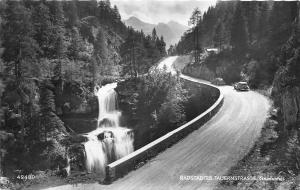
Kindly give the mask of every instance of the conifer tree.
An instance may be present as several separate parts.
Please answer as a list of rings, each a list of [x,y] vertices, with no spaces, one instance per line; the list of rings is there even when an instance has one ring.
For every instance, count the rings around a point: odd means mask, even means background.
[[[106,39],[105,34],[102,28],[100,28],[96,37],[96,40],[94,46],[94,50],[97,55],[99,55],[102,60],[105,60],[107,57],[108,52],[106,44]]]
[[[78,28],[74,27],[73,27],[71,31],[71,39],[70,46],[68,48],[68,52],[69,58],[75,60],[79,59],[80,51],[81,53],[84,49],[83,39],[82,38],[78,30]]]
[[[40,95],[41,93],[40,103],[41,107],[43,132],[44,134],[44,139],[47,141],[48,138],[60,138],[56,136],[59,131],[61,132],[65,132],[65,129],[63,123],[55,113],[55,103],[53,90],[53,86],[50,81],[46,81],[42,83]]]
[[[54,74],[55,78],[60,80],[61,82],[59,83],[62,83],[62,59],[65,57],[66,53],[66,46],[64,38],[65,32],[65,27],[64,23],[65,21],[63,9],[62,4],[61,2],[55,0],[50,2],[49,3],[51,17],[52,27],[52,34],[51,38],[52,44],[51,43],[52,50],[52,54],[53,58],[57,60],[54,71]],[[61,87],[58,89],[62,89],[62,85]]]
[[[161,55],[162,56],[166,55],[166,42],[165,44],[164,39],[162,35],[160,39],[157,38],[156,42],[156,46],[159,51]]]
[[[96,59],[96,66],[99,68],[101,68],[100,71],[101,74],[105,74],[105,69],[104,69],[107,63],[108,51],[106,43],[106,38],[104,32],[102,28],[100,28],[96,37],[96,39],[94,45],[94,49],[93,56],[95,61]]]
[[[201,12],[198,7],[196,8],[195,8],[189,21],[189,25],[190,24],[194,26],[193,34],[194,38],[194,58],[196,63],[199,63],[200,61],[200,56],[201,50],[200,43],[200,39],[201,25],[200,25],[202,20],[202,16]]]
[[[114,15],[116,20],[119,21],[121,19],[121,15],[120,14],[117,6],[115,4],[113,8]]]
[[[33,21],[35,29],[35,39],[39,44],[40,47],[42,51],[42,56],[50,57],[51,53],[51,50],[49,44],[51,44],[52,26],[50,18],[50,12],[48,7],[42,1],[34,8],[33,15]]]
[[[297,2],[288,2],[290,3],[282,2],[274,2],[274,3],[269,19],[269,26],[270,30],[269,31],[269,38],[268,40],[269,48],[276,51],[278,53],[280,49],[280,46],[284,44],[288,39],[292,32],[292,24],[296,16],[294,12],[297,7]]]
[[[14,73],[18,81],[22,76],[26,75],[30,76],[32,75],[31,71],[32,65],[36,60],[37,55],[40,50],[37,43],[34,38],[35,33],[34,28],[32,22],[31,13],[22,3],[14,2],[9,2],[6,11],[6,16],[5,18],[6,22],[3,28],[3,46],[5,49],[3,55],[4,61],[14,64],[10,68],[14,68]]]
[[[225,40],[225,36],[224,32],[225,32],[224,26],[221,22],[217,25],[214,37],[214,42],[216,47],[218,47],[221,51],[222,47],[222,46]]]
[[[258,27],[257,36],[259,40],[260,40],[265,37],[268,31],[268,24],[269,10],[268,3],[266,2],[260,2],[258,6],[258,14],[259,14],[258,18],[258,23],[257,29]]]
[[[238,2],[233,18],[231,32],[231,45],[233,46],[233,50],[235,51],[238,56],[242,56],[244,54],[248,47],[248,31],[244,15],[242,11],[242,2]]]
[[[68,1],[65,3],[65,7],[64,7],[66,15],[67,20],[67,24],[68,28],[77,27],[79,26],[79,21],[78,10],[75,0],[70,0],[72,1]]]
[[[54,58],[55,58],[59,59],[65,56],[66,48],[64,40],[65,31],[65,27],[64,23],[65,21],[64,14],[63,10],[62,3],[58,1],[53,1],[49,2],[51,17],[51,21],[53,26],[52,29],[52,37],[51,41],[53,42],[53,52]]]

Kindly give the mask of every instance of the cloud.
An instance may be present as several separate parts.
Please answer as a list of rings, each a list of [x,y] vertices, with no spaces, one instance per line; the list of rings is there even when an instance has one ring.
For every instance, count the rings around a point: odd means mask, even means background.
[[[160,22],[167,22],[173,20],[185,25],[187,25],[189,19],[192,12],[195,7],[199,7],[203,12],[210,6],[215,4],[216,0],[209,1],[191,0],[111,0],[112,4],[116,4],[119,9],[122,19],[126,19],[131,16],[135,16],[144,21],[156,24]]]

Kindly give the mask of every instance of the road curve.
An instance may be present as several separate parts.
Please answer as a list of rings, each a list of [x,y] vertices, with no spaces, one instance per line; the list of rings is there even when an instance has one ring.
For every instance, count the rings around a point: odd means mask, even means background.
[[[224,86],[220,88],[224,96],[224,103],[217,114],[199,129],[193,132],[186,137],[151,160],[142,167],[121,178],[109,185],[104,185],[96,183],[88,184],[67,185],[49,188],[47,190],[67,190],[71,189],[90,190],[125,190],[153,190],[171,190],[182,189],[186,190],[201,189],[212,189],[219,182],[214,180],[210,181],[186,181],[180,180],[180,176],[218,176],[225,175],[228,170],[233,166],[249,151],[260,134],[261,129],[266,118],[270,104],[267,98],[253,91],[245,92],[237,92],[230,86]],[[182,77],[197,82],[203,82],[201,80],[186,76]],[[174,61],[175,59],[171,57],[163,61]]]

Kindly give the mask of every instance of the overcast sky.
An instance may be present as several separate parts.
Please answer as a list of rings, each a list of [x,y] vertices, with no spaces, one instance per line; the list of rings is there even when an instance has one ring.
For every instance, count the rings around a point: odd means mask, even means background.
[[[151,23],[156,24],[160,22],[167,22],[173,20],[185,25],[188,25],[188,21],[194,8],[199,7],[202,12],[206,10],[210,6],[215,4],[217,0],[209,0],[211,1],[205,0],[111,0],[112,5],[116,5],[119,9],[122,19],[127,19],[132,16],[136,16],[143,21]]]

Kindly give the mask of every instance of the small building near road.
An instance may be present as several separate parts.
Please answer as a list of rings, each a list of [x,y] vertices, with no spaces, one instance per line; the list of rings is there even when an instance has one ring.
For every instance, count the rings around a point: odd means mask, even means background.
[[[205,51],[210,54],[215,53],[215,54],[219,53],[219,49],[217,48],[205,48]]]

